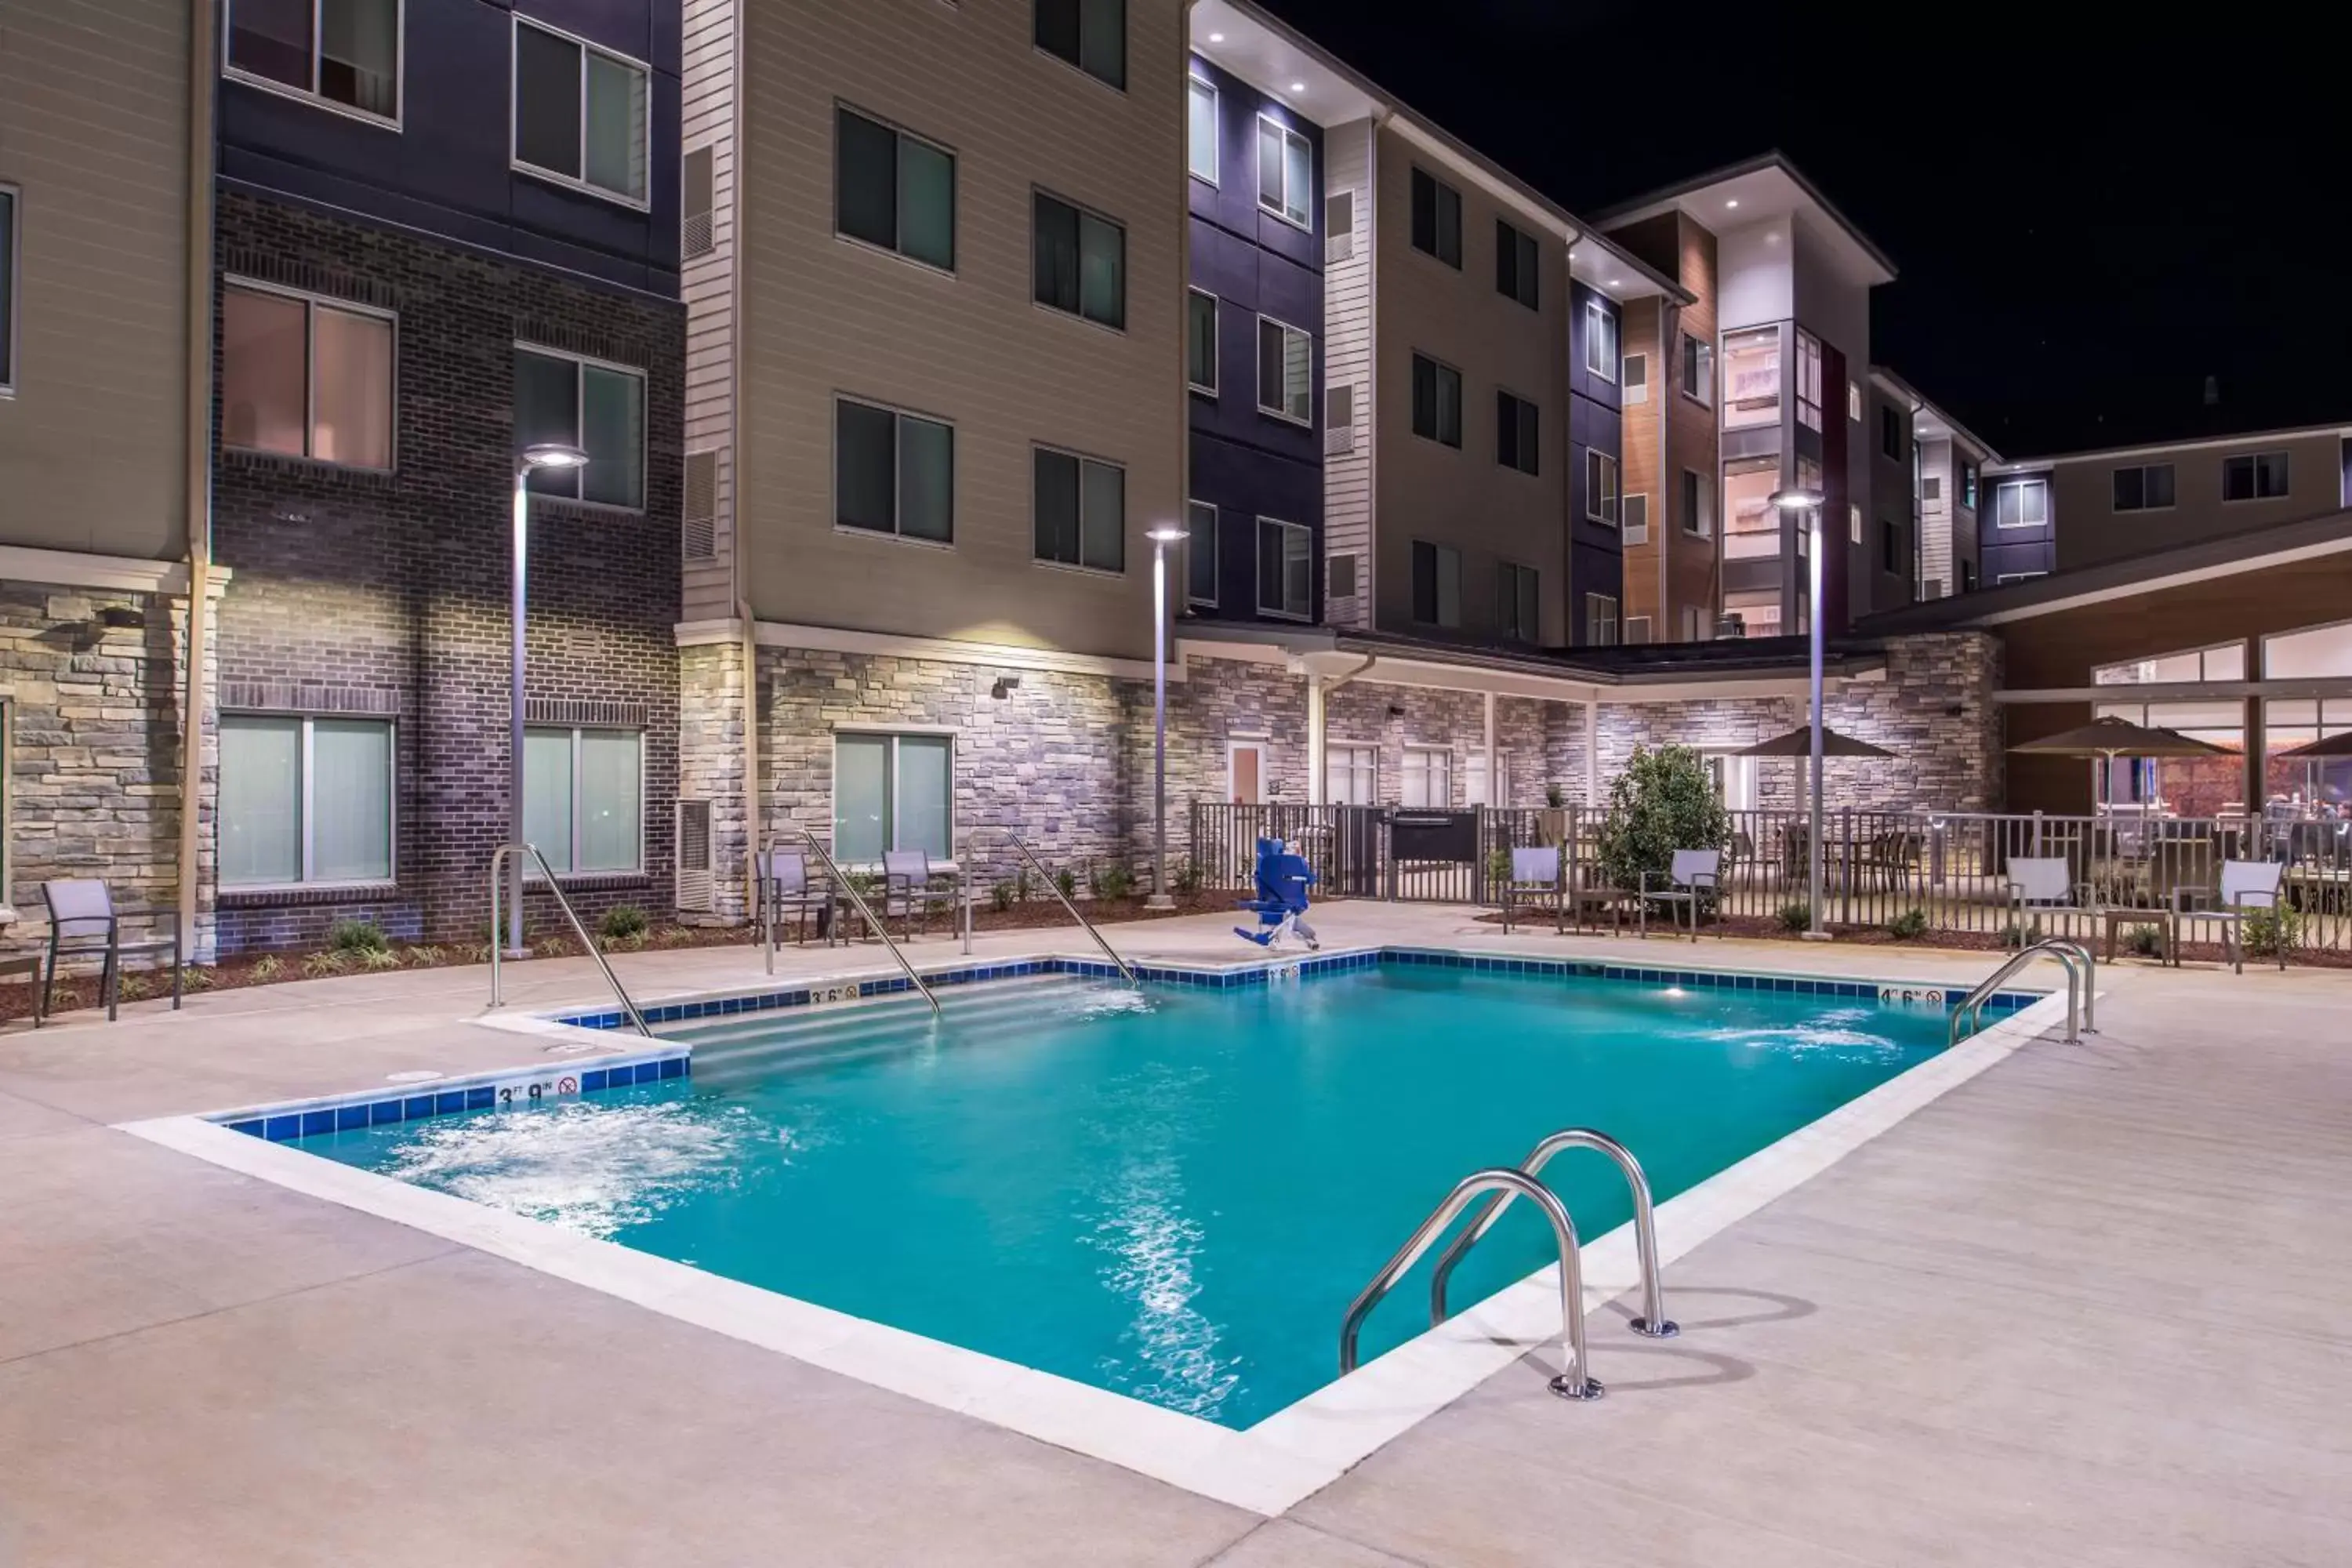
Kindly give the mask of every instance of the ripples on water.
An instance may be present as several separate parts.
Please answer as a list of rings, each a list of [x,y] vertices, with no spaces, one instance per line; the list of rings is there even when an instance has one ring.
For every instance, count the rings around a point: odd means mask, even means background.
[[[1903,1050],[1902,1045],[1891,1037],[1860,1027],[1876,1010],[1864,1007],[1827,1009],[1813,1020],[1779,1028],[1727,1027],[1709,1030],[1704,1037],[1715,1041],[1743,1044],[1764,1049],[1794,1053],[1832,1050],[1872,1056]]]

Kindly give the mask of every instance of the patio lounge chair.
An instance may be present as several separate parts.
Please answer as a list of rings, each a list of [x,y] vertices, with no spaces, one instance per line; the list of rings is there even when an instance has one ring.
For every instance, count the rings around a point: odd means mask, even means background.
[[[805,942],[810,915],[814,913],[820,936],[828,934],[831,923],[829,889],[822,891],[810,887],[807,857],[801,851],[773,847],[756,856],[758,885],[765,913],[779,919],[791,914],[798,932],[796,941]]]
[[[927,852],[919,848],[885,851],[882,917],[886,922],[893,914],[904,916],[908,921],[907,934],[912,937],[915,919],[928,919],[931,869]]]
[[[2276,918],[2284,909],[2283,884],[2284,866],[2270,860],[2224,860],[2219,884],[2214,889],[2177,889],[2175,895],[2176,921],[2189,916],[2221,924],[2226,949],[2235,973],[2242,973],[2244,952],[2243,929],[2250,914],[2268,910]],[[2273,927],[2273,943],[2281,971],[2287,965],[2285,932]],[[2203,898],[2211,898],[2216,907],[2196,908]]]
[[[1677,849],[1673,852],[1669,870],[1659,885],[1653,887],[1654,873],[1644,870],[1640,889],[1641,935],[1646,936],[1646,912],[1651,901],[1664,902],[1676,911],[1686,904],[1690,910],[1690,934],[1695,944],[1697,941],[1702,895],[1712,900],[1719,896],[1722,851],[1718,849]],[[1725,934],[1718,918],[1718,936]]]
[[[121,939],[121,918],[113,905],[107,883],[95,879],[58,879],[41,884],[50,924],[46,968],[36,1008],[36,1025],[49,1010],[59,958],[101,954],[100,987],[110,1022],[118,1016],[121,960],[129,956],[170,954],[173,1010],[182,1006],[182,954],[176,911],[173,915],[173,934],[168,938]]]
[[[2021,947],[2026,945],[2030,921],[2036,924],[2043,914],[2093,917],[2099,911],[2088,883],[2077,885],[2070,880],[2069,860],[2063,857],[2011,857],[2005,872],[2013,925]]]
[[[1512,915],[1518,900],[1528,894],[1534,908],[1541,909],[1547,901],[1554,917],[1556,935],[1564,930],[1567,883],[1566,857],[1558,847],[1515,847],[1509,851],[1510,869],[1500,893],[1506,933],[1511,930]]]

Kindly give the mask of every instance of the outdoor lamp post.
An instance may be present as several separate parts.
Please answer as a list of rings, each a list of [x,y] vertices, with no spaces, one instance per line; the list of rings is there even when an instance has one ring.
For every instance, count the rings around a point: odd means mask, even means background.
[[[1816,941],[1829,940],[1822,925],[1823,900],[1822,847],[1824,725],[1821,510],[1824,499],[1819,491],[1793,489],[1775,491],[1769,500],[1782,512],[1801,512],[1808,541],[1808,633],[1810,651],[1809,688],[1811,710],[1810,783],[1808,825],[1809,921],[1804,938]]]
[[[1168,618],[1165,560],[1169,545],[1187,540],[1187,531],[1171,523],[1159,523],[1146,533],[1153,544],[1153,581],[1155,719],[1154,796],[1155,859],[1152,889],[1145,907],[1159,910],[1174,908],[1168,889],[1166,865],[1165,785],[1166,766],[1165,728]]]
[[[508,841],[518,844],[524,841],[524,765],[529,476],[536,469],[577,469],[590,460],[583,450],[564,444],[544,443],[526,447],[517,459],[513,489],[510,599],[511,637]],[[525,957],[522,857],[509,857],[508,957]]]

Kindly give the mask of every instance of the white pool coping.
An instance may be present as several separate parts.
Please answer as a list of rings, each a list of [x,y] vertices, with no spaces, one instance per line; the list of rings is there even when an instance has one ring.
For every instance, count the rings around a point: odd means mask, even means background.
[[[1066,1378],[313,1155],[186,1115],[121,1123],[119,1130],[216,1165],[445,1238],[719,1333],[1113,1464],[1219,1501],[1268,1516],[1282,1514],[1414,1426],[1559,1335],[1558,1264],[1549,1265],[1242,1431]],[[1654,1213],[1660,1264],[1667,1266],[2008,1056],[2064,1017],[2065,995],[2057,992],[2017,1011],[1660,1205]],[[1581,1246],[1587,1313],[1639,1286],[1630,1223]],[[1608,1381],[1617,1340],[1605,1318],[1590,1337],[1591,1374]],[[1606,1404],[1560,1406],[1560,1419],[1606,1419]],[[1674,1313],[1674,1273],[1664,1268],[1666,1312]],[[1676,1343],[1704,1350],[1704,1332],[1689,1331]]]

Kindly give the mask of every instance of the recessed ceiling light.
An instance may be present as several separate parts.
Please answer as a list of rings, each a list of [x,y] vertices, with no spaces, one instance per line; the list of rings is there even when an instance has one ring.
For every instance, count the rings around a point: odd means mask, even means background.
[[[1608,286],[1613,289],[1622,286],[1622,279],[1613,279],[1609,280]]]
[[[1740,204],[1737,198],[1732,198],[1726,201],[1727,208],[1737,209]],[[1212,35],[1213,41],[1216,41],[1220,36]]]
[[[1220,32],[1213,32],[1207,35],[1207,41],[1213,44],[1218,44],[1224,41],[1224,35]]]
[[[1292,81],[1288,87],[1288,90],[1294,93],[1300,93],[1306,91],[1306,84],[1302,81]]]

